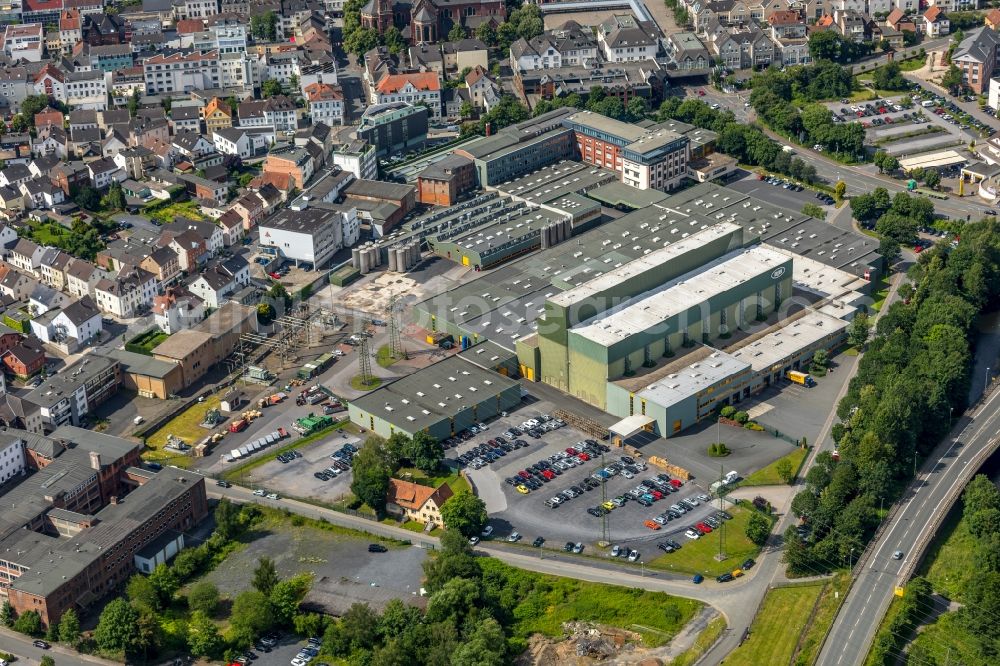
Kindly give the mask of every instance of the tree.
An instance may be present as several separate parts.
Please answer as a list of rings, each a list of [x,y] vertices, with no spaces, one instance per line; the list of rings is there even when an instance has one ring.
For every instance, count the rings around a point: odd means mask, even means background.
[[[106,197],[106,207],[113,210],[124,210],[127,204],[126,199],[119,181],[112,181]]]
[[[275,316],[274,307],[269,303],[263,302],[257,305],[257,314],[259,323],[266,326],[272,322]]]
[[[54,658],[48,655],[46,655],[41,658],[40,662],[40,666],[55,666]]]
[[[5,600],[0,608],[0,623],[9,628],[12,627],[16,619],[16,613],[12,605],[9,600]]]
[[[897,158],[883,151],[879,151],[874,155],[873,162],[878,169],[880,173],[892,172],[899,168],[899,163]]]
[[[476,28],[475,34],[478,39],[489,46],[495,46],[497,39],[497,33],[491,24],[485,21]]]
[[[255,15],[251,16],[251,32],[255,38],[274,42],[277,38],[277,28],[278,20],[274,11],[269,11],[261,15]]]
[[[460,531],[448,529],[440,538],[441,550],[433,557],[427,558],[422,565],[425,577],[425,587],[432,593],[442,588],[447,581],[456,578],[481,578],[482,572],[469,544],[467,539]]]
[[[380,450],[380,442],[372,441],[381,438],[370,438],[353,459],[353,476],[351,484],[351,491],[360,500],[381,515],[385,512],[385,500],[389,485],[389,481],[393,469],[387,465]]]
[[[122,598],[116,598],[107,604],[101,614],[94,635],[94,639],[100,649],[108,653],[121,654],[129,654],[134,652],[139,644],[139,613]]]
[[[339,629],[342,637],[353,650],[364,650],[371,649],[378,641],[378,616],[372,608],[366,603],[354,603],[343,616],[339,624]]]
[[[935,170],[928,170],[925,175],[924,181],[926,185],[932,189],[936,189],[939,185],[941,181],[941,177],[939,173]]]
[[[398,28],[391,26],[383,33],[382,38],[384,43],[389,52],[393,54],[400,54],[406,47],[406,42],[404,41]]]
[[[941,82],[941,86],[952,91],[956,90],[963,85],[963,75],[961,69],[952,64],[942,77]]]
[[[19,615],[13,625],[14,631],[31,636],[37,636],[42,634],[42,627],[41,618],[38,612],[33,610],[29,610]]]
[[[842,58],[842,41],[839,35],[835,31],[829,30],[813,32],[809,37],[808,42],[808,48],[810,56],[815,60],[824,60],[840,62]]]
[[[827,351],[821,348],[815,351],[812,358],[811,365],[823,369],[827,367],[829,360]]]
[[[233,602],[230,620],[242,641],[247,639],[251,642],[272,626],[272,615],[270,605],[266,596],[256,589],[241,592]]]
[[[271,592],[269,600],[273,612],[278,622],[285,626],[289,626],[298,612],[299,602],[306,591],[300,578],[276,582]]]
[[[99,192],[91,186],[81,186],[73,198],[74,202],[82,208],[89,211],[97,211],[100,209],[101,199]]]
[[[405,631],[423,620],[420,610],[403,602],[402,600],[395,598],[387,602],[378,623],[378,631],[384,642],[400,635]]]
[[[904,78],[899,64],[893,60],[886,64],[886,65],[875,70],[873,77],[874,84],[877,89],[886,90],[906,90],[908,87],[908,81]]]
[[[261,93],[263,97],[268,98],[279,95],[283,92],[281,83],[275,79],[266,79],[261,86]]]
[[[266,596],[270,594],[280,579],[277,573],[273,560],[267,556],[263,556],[258,559],[258,564],[253,573],[252,586]]]
[[[71,608],[63,613],[58,626],[58,640],[69,645],[74,646],[79,642],[81,635],[79,618],[75,610]]]
[[[444,455],[444,448],[439,440],[425,432],[420,431],[411,438],[404,449],[404,456],[416,467],[426,474],[431,475],[439,469]]]
[[[826,211],[819,205],[811,203],[803,204],[802,213],[811,217],[821,220],[825,220],[826,216]]]
[[[466,35],[465,29],[461,24],[456,22],[452,27],[448,34],[447,39],[451,42],[456,42],[465,39]]]
[[[462,119],[467,119],[472,118],[475,114],[475,108],[472,103],[466,100],[461,103],[459,114]]]
[[[845,197],[847,187],[845,182],[841,180],[836,182],[835,186],[834,195],[838,203]]]
[[[376,30],[369,28],[359,28],[344,39],[343,45],[345,50],[360,57],[370,50],[378,46],[379,42],[379,35]]]
[[[190,650],[195,656],[212,657],[217,655],[224,644],[223,639],[217,627],[205,612],[196,609],[192,614],[188,624],[187,635],[187,643]]]
[[[307,637],[320,636],[324,633],[326,622],[323,616],[317,613],[299,613],[294,616],[293,625],[296,634]]]
[[[847,336],[849,344],[854,347],[860,349],[867,343],[870,329],[870,321],[868,316],[863,313],[858,313],[853,320],[848,328]]]
[[[505,656],[507,643],[505,635],[501,626],[494,618],[486,616],[474,625],[452,655],[451,666],[501,666],[506,663]]]
[[[155,590],[159,601],[159,607],[164,607],[169,606],[180,584],[176,576],[169,566],[164,563],[160,563],[155,568],[149,577],[149,582]]]
[[[779,477],[786,484],[790,483],[794,476],[794,474],[791,462],[786,458],[782,458],[777,461],[775,465],[775,469]]]
[[[194,584],[189,591],[187,599],[189,608],[193,611],[199,611],[210,617],[214,614],[218,605],[219,599],[219,592],[215,585],[208,581],[203,580]]]
[[[147,608],[151,610],[157,610],[160,606],[160,597],[156,587],[155,587],[150,578],[140,574],[133,574],[126,587],[126,597],[133,607],[138,609],[143,608]]]
[[[449,530],[456,530],[467,538],[479,534],[485,525],[488,517],[484,501],[467,491],[461,491],[444,503],[440,510],[445,527]]]
[[[141,97],[138,88],[134,88],[127,102],[127,107],[130,118],[136,118],[138,111]]]
[[[629,120],[636,121],[643,120],[649,111],[647,100],[645,98],[636,96],[629,100],[628,104],[626,106],[626,114]]]

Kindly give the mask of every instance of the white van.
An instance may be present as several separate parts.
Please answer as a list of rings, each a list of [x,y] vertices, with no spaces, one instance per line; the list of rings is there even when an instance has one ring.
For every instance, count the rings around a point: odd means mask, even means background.
[[[928,108],[934,106],[934,102],[931,100],[926,100],[921,102],[921,106],[925,108]]]

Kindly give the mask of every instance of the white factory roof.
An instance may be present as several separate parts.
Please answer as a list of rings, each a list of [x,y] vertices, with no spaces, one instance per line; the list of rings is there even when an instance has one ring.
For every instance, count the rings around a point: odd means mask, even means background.
[[[623,281],[662,265],[688,252],[695,251],[712,241],[741,230],[741,226],[726,222],[711,226],[674,242],[669,241],[666,247],[652,251],[629,262],[566,291],[556,295],[549,300],[558,306],[569,307],[595,295],[608,291]]]
[[[691,364],[675,373],[662,378],[639,393],[639,397],[664,407],[669,407],[723,381],[736,374],[747,370],[751,367],[749,363],[724,352],[716,350],[707,357]]]
[[[795,287],[825,296],[834,297],[839,297],[853,291],[862,291],[869,283],[861,277],[840,269],[810,258],[796,254],[787,249],[767,244],[763,246],[793,258],[793,280]]]
[[[710,299],[726,292],[751,279],[770,273],[780,266],[791,262],[791,258],[761,245],[729,253],[718,259],[659,287],[636,297],[571,329],[571,332],[604,346],[609,346],[642,332],[663,324],[668,319],[706,302]]]
[[[754,372],[765,371],[793,356],[799,351],[812,345],[827,336],[848,327],[848,322],[842,319],[818,312],[810,312],[791,323],[731,353],[733,357],[751,364]]]

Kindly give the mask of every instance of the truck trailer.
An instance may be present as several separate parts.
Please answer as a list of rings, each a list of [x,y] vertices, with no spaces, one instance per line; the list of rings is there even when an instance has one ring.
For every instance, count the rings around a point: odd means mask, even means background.
[[[794,383],[808,387],[812,387],[816,385],[814,379],[807,373],[791,370],[793,371],[788,371],[786,375],[788,379]]]

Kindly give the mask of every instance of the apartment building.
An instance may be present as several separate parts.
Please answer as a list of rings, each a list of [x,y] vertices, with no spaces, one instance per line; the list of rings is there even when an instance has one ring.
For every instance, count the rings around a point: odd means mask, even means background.
[[[218,51],[175,51],[170,53],[160,53],[143,60],[143,71],[147,94],[184,93],[200,90],[219,88],[222,82]]]

